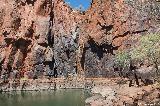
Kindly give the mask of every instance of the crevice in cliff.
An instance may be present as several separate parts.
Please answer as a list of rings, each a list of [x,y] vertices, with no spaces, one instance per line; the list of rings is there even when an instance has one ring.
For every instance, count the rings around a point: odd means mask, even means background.
[[[0,74],[1,76],[1,72],[3,68],[2,64],[3,66],[5,59],[5,58],[1,61],[0,62]]]
[[[57,78],[58,74],[57,69],[58,68],[54,66],[55,60],[53,58],[53,61],[45,61],[44,64],[47,68],[47,65],[49,69],[45,71],[47,71],[47,76]]]
[[[90,44],[91,52],[92,52],[96,54],[98,54],[96,55],[100,58],[99,59],[103,58],[103,54],[107,52],[106,51],[104,47],[104,45],[100,45],[96,44],[96,42],[92,39],[94,38],[90,38],[88,41],[89,46]]]
[[[114,40],[120,37],[124,37],[130,34],[140,34],[149,30],[142,30],[140,31],[132,31],[134,32],[126,31],[124,34],[116,36],[112,39]]]
[[[54,77],[57,78],[58,74],[57,67],[55,65],[55,60],[53,56],[53,61],[52,61],[54,73]]]
[[[21,38],[17,40],[15,44],[18,49],[20,49],[20,54],[18,58],[18,60],[16,64],[17,67],[22,67],[23,66],[23,62],[24,62],[27,56],[28,51],[28,47],[31,43],[31,40],[26,40],[22,38]]]
[[[80,61],[82,69],[84,70],[85,61],[85,57],[87,48],[85,47],[84,46],[82,56]]]
[[[21,18],[19,16],[18,18],[14,19],[12,23],[13,23],[12,26],[15,31],[17,31],[21,25]]]
[[[34,3],[38,0],[26,0],[26,2],[29,6],[30,3],[33,7],[34,5]]]
[[[54,14],[53,9],[54,11],[53,7],[54,9],[54,3],[53,5],[52,0],[51,1],[51,10],[49,16],[50,14],[50,21],[49,19],[50,24],[49,22],[49,26],[48,39],[47,37],[48,41],[48,45],[51,47],[53,47],[54,43],[54,35],[52,33],[53,24]]]
[[[119,50],[117,49],[121,46],[114,46],[111,44],[104,43],[99,45],[99,44],[96,43],[93,39],[94,38],[89,37],[88,43],[86,43],[84,49],[83,47],[83,51],[81,55],[80,62],[82,69],[85,70],[85,64],[87,64],[86,68],[89,67],[91,68],[92,66],[93,68],[92,64],[98,65],[97,64],[94,60],[93,62],[93,59],[97,59],[96,56],[97,56],[100,61],[103,61],[102,57],[103,58],[104,58],[104,54],[112,55],[116,55],[114,53],[114,51]],[[92,54],[96,54],[97,55],[92,55]],[[95,76],[97,75],[95,74],[94,74]]]
[[[54,38],[52,34],[51,29],[49,29],[47,40],[48,42],[48,46],[53,47],[54,43]]]
[[[140,31],[135,31],[131,33],[133,34],[140,34],[149,30],[142,30]]]
[[[97,55],[101,61],[101,58],[103,58],[104,53],[108,53],[114,55],[114,50],[118,50],[118,46],[115,47],[111,44],[104,43],[99,45],[92,39],[94,38],[90,38],[88,41],[89,46],[90,44],[91,52],[92,52],[96,54],[97,54]]]
[[[25,33],[25,36],[29,38],[32,38],[33,36],[34,30],[30,27],[31,28],[27,29],[27,33]]]
[[[48,46],[52,48],[53,48],[54,42],[54,35],[52,33],[53,24],[54,14],[53,9],[54,11],[53,7],[54,9],[54,5],[52,0],[50,0],[50,6],[51,10],[49,14],[50,18],[49,23],[49,30],[47,36]],[[53,55],[52,60],[52,61],[47,62],[47,63],[49,67],[49,69],[48,76],[51,77],[57,78],[58,74],[57,70],[57,66],[56,68],[54,64],[55,64],[55,60]]]
[[[114,37],[113,40],[114,40],[120,37],[124,37],[128,35],[129,33],[130,35],[130,31],[125,32],[124,34],[120,35]]]
[[[22,38],[21,38],[17,40],[16,40],[10,39],[8,44],[12,44],[12,48],[11,52],[9,56],[9,60],[7,66],[8,67],[10,67],[8,69],[9,73],[12,69],[14,62],[14,61],[16,61],[16,63],[15,64],[17,68],[22,68],[23,64],[24,61],[27,56],[27,53],[28,47],[31,43],[31,41],[30,40],[26,40]],[[18,53],[18,58],[15,60],[15,56],[16,58],[16,53]],[[13,42],[10,41],[12,40]],[[18,51],[19,49],[19,53]]]
[[[0,66],[4,63],[5,59],[4,57],[2,60],[1,58],[0,65]]]
[[[45,41],[44,43],[38,43],[38,45],[39,45],[46,48],[48,47],[48,45]]]
[[[15,40],[12,38],[6,38],[4,39],[7,45],[5,46],[9,47],[9,45],[13,43]]]
[[[65,52],[67,56],[68,60],[70,57],[70,50],[68,49],[66,50],[65,51]]]
[[[52,0],[51,1],[51,10],[49,16],[50,14],[50,26],[53,26],[54,22],[53,24],[54,14],[54,10],[53,12],[54,8],[54,4]]]
[[[5,11],[6,10],[2,9],[0,11],[0,26],[1,28],[4,22],[4,18],[3,20],[5,13]]]
[[[11,72],[12,67],[15,59],[15,55],[18,50],[15,45],[14,43],[11,51],[11,52],[9,56],[9,60],[7,66],[9,72]]]
[[[113,28],[113,25],[103,25],[99,22],[98,21],[97,25],[101,26],[101,30],[105,30],[106,35],[110,30],[114,29]]]
[[[25,34],[26,37],[31,38],[33,37],[34,31],[33,27],[34,25],[34,20],[29,28],[28,28],[26,33]]]
[[[56,66],[54,69],[54,78],[57,78],[58,75],[57,68]]]
[[[28,47],[31,43],[32,41],[31,40],[27,40],[22,38],[19,38],[19,39],[15,41],[15,46],[19,49],[20,49],[22,53],[25,53]]]

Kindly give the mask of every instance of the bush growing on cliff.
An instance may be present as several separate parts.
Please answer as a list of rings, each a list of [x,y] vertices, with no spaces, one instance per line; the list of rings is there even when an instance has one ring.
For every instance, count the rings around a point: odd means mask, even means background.
[[[141,37],[139,42],[136,46],[131,48],[130,52],[124,51],[120,52],[115,55],[115,64],[119,67],[123,67],[123,68],[127,66],[129,66],[130,62],[133,61],[141,61],[148,60],[150,63],[151,64],[156,68],[157,74],[159,70],[158,67],[160,64],[160,35],[158,34],[149,34],[151,35],[146,35]]]
[[[152,34],[150,35],[143,36],[140,38],[140,42],[139,45],[138,45],[134,48],[131,49],[133,50],[129,53],[131,54],[131,59],[134,60],[132,59],[144,60],[148,60],[150,63],[154,65],[158,72],[158,66],[160,63],[160,35],[156,34]]]
[[[130,52],[125,51],[122,51],[118,52],[115,56],[115,61],[114,61],[116,66],[119,67],[124,68],[128,66],[129,66],[130,60],[131,59],[129,53]]]

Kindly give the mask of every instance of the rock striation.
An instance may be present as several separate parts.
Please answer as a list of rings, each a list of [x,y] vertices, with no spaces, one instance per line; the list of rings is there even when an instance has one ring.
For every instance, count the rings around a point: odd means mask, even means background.
[[[93,0],[90,7],[87,11],[83,12],[78,11],[73,9],[66,4],[63,0],[0,0],[0,7],[0,71],[1,77],[14,78],[12,77],[20,78],[26,76],[29,78],[40,78],[46,75],[56,77],[85,76],[86,77],[112,77],[117,76],[117,72],[115,72],[113,66],[114,66],[113,62],[114,54],[120,50],[129,48],[137,42],[139,37],[149,33],[160,33],[160,2],[156,0]]]

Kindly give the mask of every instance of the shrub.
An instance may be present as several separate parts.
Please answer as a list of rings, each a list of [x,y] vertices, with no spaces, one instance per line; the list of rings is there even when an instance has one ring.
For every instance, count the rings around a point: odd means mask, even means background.
[[[130,56],[128,52],[126,51],[122,51],[118,52],[115,56],[115,61],[114,61],[116,66],[119,67],[124,68],[128,66],[130,62]]]
[[[130,65],[131,61],[142,61],[147,60],[156,68],[157,74],[158,72],[158,67],[160,64],[160,35],[158,34],[149,34],[151,35],[146,35],[141,37],[140,40],[140,41],[136,46],[131,48],[130,51],[124,51],[118,52],[115,56],[115,63],[118,67],[122,67],[125,68],[125,67]]]
[[[139,45],[137,45],[134,49],[133,47],[131,53],[130,51],[131,57],[131,59],[146,60],[146,59],[150,61],[150,63],[154,65],[157,70],[158,70],[158,66],[160,62],[160,35],[156,34],[152,34],[150,35],[143,36],[140,38],[140,42]]]

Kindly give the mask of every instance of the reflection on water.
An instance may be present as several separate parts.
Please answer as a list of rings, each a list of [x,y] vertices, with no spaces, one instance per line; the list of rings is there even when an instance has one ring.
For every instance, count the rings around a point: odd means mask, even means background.
[[[73,89],[71,90],[61,90],[53,91],[35,92],[21,92],[17,93],[13,92],[11,93],[6,93],[0,94],[0,106],[85,106],[85,99],[89,96],[89,92],[82,90],[77,90]]]

